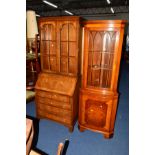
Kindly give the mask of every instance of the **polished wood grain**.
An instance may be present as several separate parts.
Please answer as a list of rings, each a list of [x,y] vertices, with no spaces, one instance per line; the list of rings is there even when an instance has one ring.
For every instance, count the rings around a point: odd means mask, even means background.
[[[38,79],[39,79],[36,84],[35,88],[37,89],[46,91],[59,94],[71,96],[74,94],[75,87],[77,82],[77,78],[76,77],[60,75],[59,74],[55,74],[45,73],[43,72],[39,74]],[[59,96],[58,94],[57,96]]]
[[[73,131],[73,128],[77,118],[78,110],[78,99],[77,101],[78,95],[78,82],[77,77],[68,76],[46,73],[41,72],[39,76],[35,87],[36,95],[35,99],[36,105],[37,117],[40,118],[46,118],[60,123],[68,127],[70,131]]]
[[[79,130],[84,131],[85,129],[89,129],[93,131],[103,133],[105,138],[111,138],[114,132],[114,128],[117,106],[118,98],[117,87],[121,54],[122,46],[124,31],[124,27],[125,21],[119,20],[113,21],[115,20],[93,20],[91,21],[87,21],[83,22],[84,28],[83,53],[83,62],[82,83],[80,92],[79,113]]]

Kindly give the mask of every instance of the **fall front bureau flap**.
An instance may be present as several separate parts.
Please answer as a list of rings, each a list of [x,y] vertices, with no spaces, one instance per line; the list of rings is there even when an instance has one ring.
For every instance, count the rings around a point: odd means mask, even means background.
[[[77,78],[76,77],[72,77],[53,74],[47,73],[40,73],[37,81],[35,87],[35,89],[37,89],[50,92],[56,93],[64,95],[73,96],[75,89],[77,81]]]

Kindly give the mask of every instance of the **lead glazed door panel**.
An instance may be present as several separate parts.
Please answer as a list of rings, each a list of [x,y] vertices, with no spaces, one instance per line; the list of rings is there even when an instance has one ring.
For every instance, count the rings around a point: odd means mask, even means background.
[[[88,61],[85,63],[89,65],[83,67],[85,67],[85,74],[86,78],[84,83],[84,87],[92,87],[98,89],[107,89],[111,90],[113,89],[112,80],[114,79],[115,73],[115,67],[116,62],[115,62],[117,54],[117,50],[116,48],[118,43],[117,39],[119,35],[119,31],[116,29],[110,29],[112,30],[104,29],[100,30],[102,29],[91,28],[91,30],[87,29],[85,31],[86,42],[84,52],[85,50],[86,56],[85,61]]]
[[[58,38],[59,50],[58,48],[60,60],[59,71],[60,72],[63,74],[76,75],[77,73],[78,54],[78,47],[77,30],[77,22],[71,21],[63,21],[59,22],[58,23],[58,30],[59,34]]]
[[[41,22],[40,29],[40,38],[41,54],[41,61],[42,59],[41,63],[42,71],[53,72],[57,72],[57,47],[56,49],[57,43],[56,26],[56,22],[43,22],[42,24]]]
[[[42,22],[40,25],[40,32],[41,40],[40,38],[41,46],[41,55],[42,71],[56,73],[58,73],[66,75],[72,75],[77,76],[78,72],[78,52],[79,40],[78,36],[79,30],[79,25],[78,21],[67,20],[59,20],[61,21],[54,20],[56,21]]]

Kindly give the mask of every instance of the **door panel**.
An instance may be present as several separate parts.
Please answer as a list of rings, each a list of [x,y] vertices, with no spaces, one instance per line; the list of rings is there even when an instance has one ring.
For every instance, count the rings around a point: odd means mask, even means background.
[[[50,55],[55,55],[56,57],[56,42],[54,42],[50,41],[49,43],[50,45],[49,46],[50,50],[48,51],[50,51]]]
[[[49,53],[49,41],[43,40],[41,42],[41,48],[42,46],[41,50],[41,54],[44,55],[48,55]]]
[[[69,22],[68,26],[69,32],[68,36],[69,34],[69,41],[76,41],[77,40],[76,37],[77,36],[76,31],[76,26],[75,22]]]
[[[66,42],[61,42],[61,49],[60,47],[61,54],[60,52],[61,55],[59,56],[68,56],[68,43]]]
[[[60,41],[68,41],[68,24],[67,23],[63,23],[60,28]]]
[[[62,57],[60,61],[60,72],[63,73],[68,73],[68,59],[63,57]]]
[[[41,45],[40,43],[41,49],[41,56],[43,56],[42,62],[42,69],[43,71],[54,72],[60,73],[68,75],[69,74],[73,74],[73,75],[77,74],[78,64],[77,66],[78,60],[78,50],[77,35],[78,37],[77,30],[77,21],[58,20],[52,21],[48,20],[50,21],[46,21],[40,22],[40,39]],[[48,62],[43,62],[46,61]]]
[[[114,51],[115,49],[116,40],[116,36],[117,32],[114,30],[112,31],[111,29],[110,31],[106,30],[87,30],[88,32],[86,38],[86,44],[85,42],[86,48],[88,51],[88,63],[87,78],[87,82],[86,82],[88,87],[91,86],[98,88],[105,88],[110,89],[111,87],[112,74],[113,70],[113,65],[115,53]]]
[[[107,130],[107,132],[110,128],[110,125],[112,110],[113,101],[112,98],[108,97],[104,99],[105,98],[100,98],[100,97],[94,94],[88,95],[90,96],[82,94],[81,96],[80,107],[80,113],[79,120],[81,125],[97,130]]]
[[[44,71],[48,71],[50,69],[49,62],[49,57],[45,56],[41,56],[42,63],[42,67]]]
[[[76,74],[77,70],[76,69],[76,63],[77,65],[76,58],[74,57],[70,57],[69,60],[69,73]]]
[[[55,71],[56,73],[57,69],[57,62],[56,57],[50,57],[50,69],[51,71]]]
[[[85,104],[86,104],[85,107],[86,112],[85,115],[85,119],[86,123],[92,125],[92,126],[101,127],[103,128],[104,127],[106,123],[107,107],[106,103],[103,102],[90,100],[88,99]]]
[[[78,43],[74,42],[69,42],[69,56],[76,56],[77,54],[77,45],[76,44]]]
[[[57,56],[56,49],[56,22],[43,22],[42,24],[41,22],[40,29],[40,39],[41,53],[41,57],[42,59],[41,58],[42,70],[45,71],[56,71],[56,63],[55,61]],[[53,58],[51,57],[54,56]]]
[[[78,53],[77,46],[77,42],[76,35],[77,37],[76,30],[75,22],[67,21],[61,21],[63,22],[58,22],[58,27],[60,35],[60,42],[59,40],[60,48],[60,73],[64,73],[68,74],[72,73],[73,74],[77,73],[77,51]]]

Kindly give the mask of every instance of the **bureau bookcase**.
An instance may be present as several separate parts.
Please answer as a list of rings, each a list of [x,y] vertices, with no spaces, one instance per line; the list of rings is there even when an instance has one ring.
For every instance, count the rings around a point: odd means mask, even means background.
[[[110,138],[113,134],[118,101],[118,94],[117,89],[119,70],[121,55],[122,46],[124,31],[124,26],[125,22],[121,20],[92,20],[83,22],[84,27],[83,50],[83,65],[82,82],[82,86],[80,90],[79,113],[79,127],[80,131],[84,131],[85,129],[89,129],[93,131],[103,133],[105,138]]]
[[[46,118],[60,123],[68,127],[70,131],[72,131],[77,117],[78,111],[78,96],[80,65],[80,42],[79,44],[81,30],[80,25],[80,18],[76,16],[64,16],[60,17],[43,17],[39,19],[40,48],[41,64],[41,73],[40,73],[35,87],[36,93],[36,109],[38,118]]]

